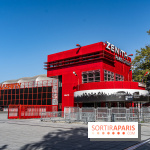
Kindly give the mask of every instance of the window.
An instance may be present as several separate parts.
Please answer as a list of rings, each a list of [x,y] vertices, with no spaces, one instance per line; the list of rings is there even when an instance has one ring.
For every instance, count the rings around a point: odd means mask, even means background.
[[[123,81],[124,79],[125,78],[121,75],[117,74],[115,74],[116,81]]]
[[[94,70],[92,71],[87,71],[82,73],[82,83],[96,82],[100,82],[100,70]]]
[[[104,81],[114,81],[114,73],[110,71],[104,70]]]

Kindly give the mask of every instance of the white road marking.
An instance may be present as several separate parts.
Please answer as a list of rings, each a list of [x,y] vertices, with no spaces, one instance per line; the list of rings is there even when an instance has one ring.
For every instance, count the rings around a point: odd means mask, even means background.
[[[143,142],[130,147],[124,150],[133,150],[143,145],[148,142],[150,142],[150,139],[147,140]]]

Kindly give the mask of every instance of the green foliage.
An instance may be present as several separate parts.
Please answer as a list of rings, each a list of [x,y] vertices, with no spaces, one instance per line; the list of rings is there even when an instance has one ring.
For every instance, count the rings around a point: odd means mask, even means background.
[[[149,34],[150,36],[150,30],[146,32]]]
[[[141,48],[140,52],[139,50],[136,50],[136,55],[133,61],[132,60],[133,67],[134,65],[133,74],[133,80],[136,81],[141,82],[142,80],[142,78],[147,71],[150,73],[150,45],[146,46],[144,47],[146,48]],[[150,36],[150,30],[146,32],[149,34]],[[145,82],[147,80],[145,80],[147,76],[145,76],[144,79]]]

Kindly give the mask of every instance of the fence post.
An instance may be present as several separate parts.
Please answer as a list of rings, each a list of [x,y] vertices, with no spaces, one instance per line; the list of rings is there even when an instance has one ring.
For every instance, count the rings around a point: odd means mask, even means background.
[[[137,110],[139,110],[139,122],[141,122],[141,107]]]
[[[18,108],[18,118],[21,119],[21,105],[19,105]]]
[[[7,116],[9,120],[9,113],[10,105],[8,105],[8,116]]]
[[[129,120],[129,109],[126,108],[126,122],[130,121]]]
[[[69,107],[69,124],[70,122],[70,118],[71,114],[70,116],[71,111],[71,107]]]
[[[64,106],[64,120],[66,118],[65,116],[65,112],[66,110]]]
[[[79,120],[83,119],[82,118],[82,115],[81,117],[82,114],[81,115],[82,112],[82,108],[79,108]]]
[[[97,119],[97,109],[95,107],[95,122]]]
[[[138,117],[138,124],[139,122],[139,109],[137,109]]]
[[[115,114],[112,113],[111,118],[111,122],[115,122]]]
[[[108,122],[111,121],[111,108],[109,108],[108,111]]]
[[[25,119],[25,106],[23,105],[24,117]],[[27,107],[28,107],[28,106],[27,105]]]
[[[145,112],[142,113],[143,118],[143,122],[145,122],[145,120],[144,116]]]
[[[143,123],[144,121],[144,116],[143,107],[141,111],[141,117]]]

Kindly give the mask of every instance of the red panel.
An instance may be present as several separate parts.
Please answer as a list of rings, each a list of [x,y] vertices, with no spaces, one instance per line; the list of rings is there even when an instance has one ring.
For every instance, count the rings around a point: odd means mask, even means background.
[[[80,90],[100,89],[123,89],[121,88],[126,89],[140,89],[145,90],[145,88],[139,87],[137,82],[120,81],[108,81],[106,82],[94,82],[83,84],[80,85]]]
[[[115,84],[115,83],[111,81],[109,82],[107,82],[109,81],[105,82],[105,88],[108,89],[113,89]]]
[[[10,105],[8,109],[8,119],[24,119],[35,118],[39,118],[41,117],[41,113],[44,112],[49,112],[58,111],[58,105],[39,105],[33,106],[35,105]]]
[[[131,87],[132,82],[131,82],[125,81],[127,82],[123,82],[123,88],[126,89],[130,89]]]
[[[123,88],[123,84],[122,81],[117,81],[119,82],[115,82],[115,89],[119,89]]]
[[[139,90],[138,83],[139,82],[132,82],[131,87],[131,89],[134,89],[138,88]]]
[[[19,118],[19,105],[12,105],[14,106],[9,106],[8,109],[8,119],[15,119]]]

